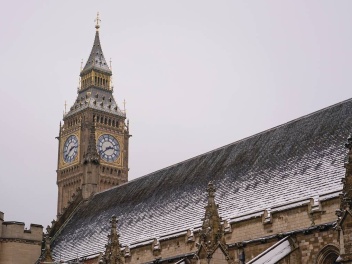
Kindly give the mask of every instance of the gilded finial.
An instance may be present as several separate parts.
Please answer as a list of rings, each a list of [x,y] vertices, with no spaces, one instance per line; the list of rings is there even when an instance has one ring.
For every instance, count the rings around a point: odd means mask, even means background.
[[[67,111],[66,110],[67,104],[65,99],[65,104],[64,105],[65,109],[64,107],[64,112],[66,115]]]
[[[123,102],[124,108],[124,112],[126,115],[126,102],[125,98]]]
[[[95,27],[97,31],[98,31],[100,27],[99,22],[100,24],[101,20],[99,17],[99,12],[97,12],[97,16],[95,20],[96,24]]]
[[[81,61],[80,72],[82,72],[83,68],[83,59],[81,59]]]
[[[112,59],[110,57],[110,70],[112,70]]]

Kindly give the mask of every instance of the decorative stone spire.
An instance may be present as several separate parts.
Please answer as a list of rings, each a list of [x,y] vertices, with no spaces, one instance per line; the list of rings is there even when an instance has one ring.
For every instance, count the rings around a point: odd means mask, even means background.
[[[223,254],[225,259],[226,259],[227,263],[231,264],[235,263],[229,254],[228,247],[225,242],[224,233],[224,227],[221,223],[221,219],[218,213],[218,206],[215,202],[215,194],[216,190],[214,186],[213,182],[209,182],[207,187],[208,199],[207,204],[205,207],[205,217],[201,220],[203,220],[202,228],[200,232],[199,242],[198,245],[197,258],[201,260],[206,260],[209,262],[213,258],[213,254],[219,251]]]
[[[95,165],[99,164],[99,156],[97,152],[96,146],[95,131],[95,118],[91,126],[90,131],[89,140],[88,144],[87,151],[84,155],[84,164],[90,163],[97,164]]]
[[[208,195],[208,202],[205,208],[205,216],[203,222],[202,229],[200,235],[201,241],[207,250],[208,252],[212,252],[219,242],[223,235],[221,224],[221,219],[218,213],[218,207],[215,202],[215,194],[216,190],[212,182],[209,182],[207,189]]]
[[[95,29],[96,27],[96,32],[94,41],[92,49],[89,57],[85,66],[81,72],[80,76],[82,77],[86,74],[92,70],[94,70],[107,74],[110,76],[113,74],[109,68],[104,56],[103,53],[100,42],[99,34],[100,22],[99,13],[97,14]]]
[[[346,170],[345,176],[342,180],[343,184],[343,188],[342,193],[340,196],[340,210],[335,211],[338,218],[336,228],[339,233],[340,251],[340,255],[336,261],[339,263],[352,263],[352,245],[350,241],[352,234],[352,229],[349,227],[352,226],[352,171],[352,136],[350,135],[345,146],[348,150],[348,154],[347,162],[344,166]]]
[[[106,247],[105,253],[103,257],[103,263],[106,264],[120,264],[124,263],[121,250],[120,247],[119,239],[119,235],[117,231],[117,222],[118,222],[115,215],[113,215],[111,221],[110,220],[111,226],[111,230],[109,235],[108,236],[108,244],[104,247]]]
[[[44,238],[45,247],[42,251],[42,254],[38,261],[35,263],[52,263],[54,261],[52,257],[50,246],[50,239],[49,235],[45,235]]]

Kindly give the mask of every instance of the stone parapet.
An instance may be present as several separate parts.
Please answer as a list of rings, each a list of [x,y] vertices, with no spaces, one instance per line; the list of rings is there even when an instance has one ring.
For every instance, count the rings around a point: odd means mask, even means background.
[[[43,237],[43,226],[35,224],[31,224],[29,229],[25,229],[25,223],[21,222],[13,221],[4,221],[4,213],[0,211],[0,264],[9,264],[13,263],[20,264],[31,264],[35,262],[38,258],[40,254],[41,250],[41,246]]]

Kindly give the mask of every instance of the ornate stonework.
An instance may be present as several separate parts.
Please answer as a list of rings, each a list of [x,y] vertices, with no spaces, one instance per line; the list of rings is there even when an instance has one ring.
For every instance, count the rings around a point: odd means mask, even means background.
[[[85,66],[81,71],[77,99],[68,111],[64,113],[63,124],[60,123],[57,178],[58,190],[58,201],[57,212],[60,216],[68,205],[71,197],[77,188],[82,188],[83,199],[87,199],[92,194],[112,187],[127,182],[128,178],[128,148],[129,134],[128,121],[126,124],[126,113],[120,109],[113,96],[112,73],[104,57],[100,42],[99,29],[101,25],[96,25],[96,32],[92,50]]]
[[[352,239],[351,241],[352,233],[352,172],[352,136],[349,136],[348,141],[345,146],[348,150],[347,158],[347,162],[345,164],[346,173],[344,178],[342,180],[343,184],[343,188],[342,193],[340,197],[341,201],[340,209],[336,211],[338,218],[336,228],[339,233],[340,250],[340,254],[338,259],[339,263],[352,263]]]
[[[105,253],[103,257],[101,262],[104,264],[123,264],[124,262],[124,258],[123,256],[120,248],[119,235],[117,231],[117,221],[116,216],[112,216],[111,223],[111,230],[109,235],[108,236],[108,244],[107,242]]]

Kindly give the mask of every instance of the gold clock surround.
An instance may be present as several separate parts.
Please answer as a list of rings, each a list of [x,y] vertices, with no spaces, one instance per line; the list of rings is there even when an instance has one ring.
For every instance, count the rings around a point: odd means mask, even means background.
[[[104,134],[108,134],[114,137],[115,137],[119,144],[120,148],[120,154],[117,159],[113,162],[108,162],[101,158],[100,161],[101,164],[117,166],[118,167],[123,167],[123,155],[124,145],[123,136],[119,134],[113,133],[112,133],[105,131],[97,130],[96,133],[96,140],[98,140],[100,136]]]
[[[80,131],[75,131],[77,132],[71,133],[66,135],[61,138],[60,146],[60,150],[59,167],[61,169],[66,168],[70,166],[78,164],[80,160],[80,148],[81,150],[80,141]],[[68,137],[72,136],[72,135],[76,136],[78,140],[78,147],[77,154],[75,158],[72,162],[68,163],[64,161],[63,154],[64,145]]]

